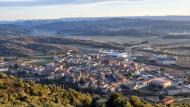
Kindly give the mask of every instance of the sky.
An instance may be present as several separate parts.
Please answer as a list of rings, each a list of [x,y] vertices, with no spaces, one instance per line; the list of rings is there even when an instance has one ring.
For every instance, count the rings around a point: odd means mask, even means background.
[[[190,0],[0,0],[0,20],[17,20],[38,19],[56,19],[60,18],[81,17],[107,17],[128,16],[155,16],[176,15],[190,15]]]

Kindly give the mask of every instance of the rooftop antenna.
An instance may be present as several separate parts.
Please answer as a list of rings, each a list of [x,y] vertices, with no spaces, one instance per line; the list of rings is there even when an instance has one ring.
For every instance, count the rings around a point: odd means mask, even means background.
[[[132,49],[140,46],[144,44],[147,44],[147,42],[142,42],[142,43],[134,45],[135,46],[131,46],[126,49],[124,49],[128,51],[128,61],[129,63],[133,62],[133,60],[132,56],[133,58]]]
[[[128,49],[128,62],[132,62],[132,48],[130,46]]]
[[[127,47],[129,48],[125,48],[125,52],[129,53],[128,54],[127,58],[125,58],[125,63],[130,62],[131,62],[132,58],[131,59],[132,55],[131,47]]]

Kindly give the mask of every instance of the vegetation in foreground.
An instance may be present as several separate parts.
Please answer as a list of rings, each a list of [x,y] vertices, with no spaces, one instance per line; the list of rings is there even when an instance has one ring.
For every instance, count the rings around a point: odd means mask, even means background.
[[[92,101],[92,97],[91,96],[87,94],[83,94],[79,92],[72,90],[68,90],[66,91],[60,87],[54,86],[37,84],[31,81],[25,81],[21,79],[18,79],[12,76],[8,76],[4,74],[0,74],[0,106],[13,107],[11,106],[26,107],[39,107],[37,106],[44,107],[70,107],[74,106],[89,107]]]
[[[140,99],[139,97],[133,96],[127,97],[120,94],[114,94],[108,99],[107,100],[102,98],[98,96],[99,97],[92,96],[88,94],[84,94],[70,89],[71,90],[65,90],[61,87],[56,86],[52,85],[47,85],[37,84],[31,81],[25,81],[21,79],[15,78],[16,77],[6,75],[1,73],[0,76],[0,107],[163,107],[160,105],[151,105],[150,103]],[[182,107],[188,107],[188,104],[183,104]]]

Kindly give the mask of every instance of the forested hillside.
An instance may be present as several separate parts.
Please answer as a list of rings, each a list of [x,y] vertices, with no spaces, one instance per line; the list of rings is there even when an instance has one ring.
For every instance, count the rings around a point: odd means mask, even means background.
[[[14,77],[5,75],[6,74],[0,74],[0,106],[10,106],[14,107],[16,106],[20,107],[21,106],[28,106],[35,107],[39,106],[48,107],[57,106],[55,107],[74,106],[81,106],[86,107],[90,106],[91,102],[92,102],[92,98],[91,96],[87,94],[83,94],[79,92],[77,92],[73,90],[68,90],[66,91],[60,87],[37,84],[31,81],[25,81],[21,79],[18,79]]]
[[[9,107],[59,107],[153,107],[151,104],[143,100],[141,100],[137,97],[133,96],[129,97],[126,97],[120,94],[113,94],[110,98],[106,100],[106,99],[100,97],[94,96],[88,94],[84,94],[80,92],[75,91],[71,89],[69,90],[65,90],[61,87],[56,86],[48,85],[37,84],[31,81],[27,81],[3,74],[0,74],[0,107],[4,107],[2,106]]]

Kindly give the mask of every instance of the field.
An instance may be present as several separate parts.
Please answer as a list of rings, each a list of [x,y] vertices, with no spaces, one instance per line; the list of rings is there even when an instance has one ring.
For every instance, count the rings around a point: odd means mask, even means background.
[[[52,55],[45,55],[41,54],[43,55],[34,55],[24,59],[26,64],[37,65],[38,66],[42,66],[48,63],[52,62],[53,58],[52,60]],[[59,57],[63,57],[65,55],[63,54],[60,54],[55,56]]]
[[[161,50],[162,53],[167,54],[171,54],[177,56],[178,56],[177,63],[178,64],[184,66],[190,66],[190,40],[188,39],[164,39],[161,37],[155,36],[143,38],[138,37],[114,36],[73,36],[69,35],[71,36],[57,37],[14,37],[8,36],[0,39],[1,44],[0,48],[1,52],[0,51],[0,56],[15,57],[23,57],[27,64],[43,65],[49,62],[51,62],[52,58],[52,55],[57,55],[61,56],[65,54],[66,50],[71,49],[75,49],[79,48],[84,50],[98,49],[100,48],[119,49],[123,49],[126,47],[146,41],[148,41],[148,44],[139,47],[152,47],[155,51],[156,49]]]

